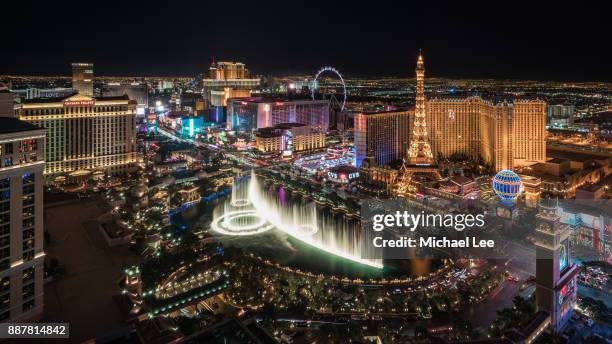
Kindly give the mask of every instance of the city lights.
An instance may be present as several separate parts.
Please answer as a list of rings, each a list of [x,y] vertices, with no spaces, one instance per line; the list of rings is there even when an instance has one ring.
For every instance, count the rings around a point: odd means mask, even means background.
[[[612,82],[610,28],[603,3],[563,5],[536,1],[525,6],[490,3],[325,2],[195,2],[171,6],[135,0],[116,6],[70,5],[59,2],[10,3],[3,20],[5,54],[0,59],[0,341],[78,343],[381,343],[603,343],[612,333]]]

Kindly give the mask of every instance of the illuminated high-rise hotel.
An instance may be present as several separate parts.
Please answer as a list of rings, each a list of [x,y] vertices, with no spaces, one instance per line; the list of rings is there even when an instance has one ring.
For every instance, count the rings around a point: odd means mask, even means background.
[[[226,80],[245,79],[248,73],[244,63],[234,62],[216,62],[211,65],[209,69],[209,78],[216,80]]]
[[[82,95],[93,97],[93,63],[72,63],[72,86],[73,90]]]
[[[411,115],[410,111],[389,111],[385,112],[360,113],[355,116],[354,121],[355,127],[354,132],[356,163],[356,167],[360,167],[364,159],[371,158],[380,166],[384,165],[392,161],[402,159],[406,157],[409,141],[409,123]]]
[[[46,129],[46,158],[45,175],[54,181],[69,181],[73,179],[87,179],[96,173],[119,173],[128,171],[134,168],[138,158],[135,145],[135,116],[136,102],[126,96],[94,98],[80,94],[63,98],[41,99],[27,100],[17,106],[16,110],[18,118]]]
[[[11,108],[10,112],[0,111],[0,322],[15,322],[41,320],[43,313],[43,277],[44,273],[43,228],[43,178],[45,142],[45,130],[12,117],[14,115]]]
[[[209,77],[202,80],[203,92],[204,99],[212,106],[226,106],[228,98],[246,97],[250,96],[252,90],[258,88],[260,84],[260,79],[256,78],[249,78],[248,71],[243,63],[233,62],[213,62],[209,69]]]
[[[448,157],[454,154],[461,154],[473,159],[481,158],[496,170],[509,169],[546,161],[546,102],[538,99],[516,99],[496,103],[476,96],[464,98],[450,97],[437,97],[426,99],[424,89],[424,78],[425,70],[422,54],[419,53],[416,71],[416,88],[415,111],[408,157],[408,165],[427,165],[442,157]]]
[[[410,147],[408,150],[408,163],[416,165],[429,165],[433,163],[433,156],[428,138],[428,133],[426,117],[426,102],[424,88],[425,69],[422,55],[420,51],[419,53],[416,70],[416,88],[415,111],[413,125],[413,134],[410,140]]]
[[[437,158],[450,156],[454,154],[461,154],[473,159],[480,157],[496,170],[510,169],[539,162],[545,162],[546,158],[545,124],[546,120],[546,103],[541,100],[533,100],[517,99],[495,103],[475,96],[464,98],[437,98],[429,99],[427,103],[427,121],[429,125],[429,139],[432,151]]]

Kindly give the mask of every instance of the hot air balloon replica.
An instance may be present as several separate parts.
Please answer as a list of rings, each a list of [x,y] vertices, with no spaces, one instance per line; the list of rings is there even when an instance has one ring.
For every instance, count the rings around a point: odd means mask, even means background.
[[[497,215],[505,218],[512,219],[518,217],[518,212],[515,207],[515,202],[521,191],[522,185],[521,178],[514,172],[510,170],[502,170],[493,177],[491,185],[494,191],[501,201],[497,208]]]
[[[510,170],[502,170],[495,175],[492,181],[492,187],[494,191],[497,195],[502,201],[514,201],[519,195],[521,190],[522,182],[520,177],[514,172]]]

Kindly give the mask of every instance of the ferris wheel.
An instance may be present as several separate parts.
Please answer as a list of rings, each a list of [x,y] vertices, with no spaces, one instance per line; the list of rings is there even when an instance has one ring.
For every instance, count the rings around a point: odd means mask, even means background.
[[[341,111],[343,111],[345,107],[346,103],[347,95],[346,85],[344,79],[339,71],[333,67],[327,66],[326,66],[322,68],[316,73],[314,80],[315,85],[321,73],[322,74],[328,72],[335,74],[339,79],[342,85],[343,91],[343,97],[341,105]],[[315,88],[313,87],[311,91],[311,96],[314,101],[315,95]]]

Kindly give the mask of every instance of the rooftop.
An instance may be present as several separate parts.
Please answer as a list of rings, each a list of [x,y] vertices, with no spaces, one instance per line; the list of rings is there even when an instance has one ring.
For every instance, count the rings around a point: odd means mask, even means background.
[[[325,103],[329,103],[329,100],[319,99],[313,100],[310,96],[304,95],[279,95],[277,96],[264,96],[252,97],[234,98],[230,98],[227,102],[240,102],[245,105],[248,103],[258,104],[261,103],[276,103],[278,106],[284,103],[295,102],[302,102]]]
[[[281,137],[283,133],[279,130],[275,130],[275,128],[262,128],[256,131],[256,137],[263,138],[268,138]]]
[[[457,184],[462,185],[468,184],[472,182],[473,182],[473,180],[467,177],[463,176],[454,176],[450,178],[451,181]]]
[[[604,187],[603,183],[598,183],[596,184],[586,184],[579,187],[578,188],[579,190],[583,190],[591,192],[595,192],[603,188]]]
[[[125,95],[117,96],[109,96],[95,97],[94,99],[102,101],[119,100],[128,100],[130,99],[128,95],[124,94]]]
[[[604,160],[609,158],[609,154],[607,157],[605,154],[598,154],[594,152],[586,152],[574,151],[558,149],[551,148],[547,148],[546,152],[548,157],[557,158],[563,158],[578,162],[584,162],[590,160]]]
[[[414,107],[392,107],[394,108],[390,108],[383,110],[375,110],[362,112],[363,114],[368,115],[379,115],[390,114],[406,112],[414,111]]]
[[[51,103],[56,103],[61,102],[78,94],[76,92],[69,95],[58,97],[43,98],[27,99],[22,100],[23,104],[28,104]],[[130,99],[128,95],[123,95],[119,96],[111,96],[93,97],[92,99],[99,101],[127,100]]]
[[[277,124],[274,128],[283,129],[287,129],[306,126],[306,124],[298,123],[279,123],[281,124]]]
[[[43,129],[28,122],[22,121],[16,118],[10,117],[0,117],[0,134],[28,131]]]
[[[282,130],[286,130],[295,128],[306,127],[306,124],[298,123],[281,123],[271,127],[261,128],[257,130],[256,135],[258,137],[266,138],[282,136]]]
[[[548,161],[547,162],[547,163],[556,164],[560,164],[564,163],[569,162],[569,160],[564,158],[554,158]]]
[[[508,95],[501,95],[493,93],[471,92],[448,93],[430,94],[428,91],[428,101],[432,102],[441,101],[454,101],[456,102],[469,100],[480,101],[478,100],[488,102],[494,105],[498,105],[504,103],[508,104],[526,102],[543,102],[537,96],[529,95],[514,96]]]

